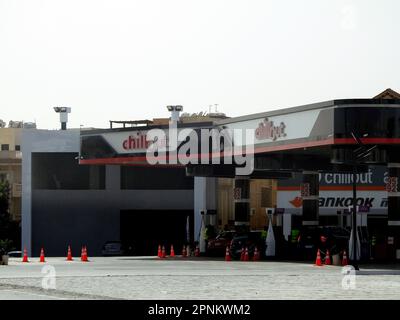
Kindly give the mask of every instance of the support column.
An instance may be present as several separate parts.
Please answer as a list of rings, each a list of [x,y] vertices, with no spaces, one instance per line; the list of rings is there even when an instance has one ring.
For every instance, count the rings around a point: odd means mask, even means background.
[[[205,253],[204,229],[207,224],[214,224],[216,221],[217,191],[217,178],[211,177],[194,177],[194,241],[199,241],[200,251]]]
[[[121,169],[119,165],[106,165],[105,168],[105,176],[106,174],[105,181],[105,189],[108,190],[118,191],[119,192],[121,188]]]
[[[194,180],[194,241],[200,241],[201,231],[203,226],[205,217],[203,217],[202,213],[205,214],[206,208],[206,177],[195,177]]]
[[[387,241],[389,254],[389,258],[396,258],[396,250],[400,249],[400,190],[399,186],[400,168],[400,163],[388,163],[388,175],[386,183],[386,187],[388,198],[388,237]]]
[[[312,171],[303,171],[303,178],[301,186],[302,206],[302,222],[303,226],[319,226],[319,173]]]
[[[233,191],[234,196],[235,218],[235,226],[245,225],[248,226],[250,225],[250,181],[249,177],[245,176],[236,176],[234,184],[234,193]]]

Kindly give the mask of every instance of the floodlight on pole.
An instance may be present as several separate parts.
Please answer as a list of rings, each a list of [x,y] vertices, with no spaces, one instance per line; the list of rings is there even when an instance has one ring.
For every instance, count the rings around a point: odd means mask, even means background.
[[[168,106],[167,107],[168,111],[172,112],[171,113],[171,122],[173,123],[177,123],[179,120],[179,115],[182,110],[183,112],[183,106],[179,105],[171,106],[172,105]]]
[[[56,113],[59,113],[60,117],[61,126],[61,130],[66,130],[67,126],[68,118],[68,113],[71,113],[71,108],[69,107],[55,107],[53,108]]]

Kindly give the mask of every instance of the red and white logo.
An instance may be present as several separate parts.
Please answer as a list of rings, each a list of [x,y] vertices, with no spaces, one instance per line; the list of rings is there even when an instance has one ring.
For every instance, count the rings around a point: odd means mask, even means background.
[[[293,207],[298,208],[302,207],[302,204],[303,202],[301,197],[295,197],[293,200],[289,201]]]
[[[142,150],[146,150],[150,144],[149,140],[148,142],[146,133],[138,131],[136,134],[133,134],[123,141],[122,145],[125,150],[138,150],[138,149]]]
[[[258,126],[258,127],[255,131],[255,136],[257,140],[265,140],[267,139],[275,141],[279,138],[287,137],[286,136],[285,130],[286,126],[282,121],[279,126],[275,126],[273,121],[271,121],[267,118],[265,118]]]

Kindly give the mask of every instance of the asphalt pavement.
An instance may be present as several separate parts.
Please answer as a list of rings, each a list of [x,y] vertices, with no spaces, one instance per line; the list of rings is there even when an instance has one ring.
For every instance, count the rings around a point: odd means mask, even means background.
[[[175,258],[159,259],[155,257],[96,257],[85,263],[76,259],[72,262],[68,262],[63,258],[47,258],[45,263],[39,263],[37,258],[23,264],[19,258],[11,258],[8,266],[0,266],[0,300],[9,299],[27,299],[31,300],[52,299],[227,299],[232,300],[255,299],[338,299],[342,300],[361,299],[400,299],[400,269],[396,266],[369,266],[354,275],[352,270],[336,266],[317,267],[310,263],[279,262],[275,261],[244,262],[238,261],[226,262],[222,259],[190,258]]]

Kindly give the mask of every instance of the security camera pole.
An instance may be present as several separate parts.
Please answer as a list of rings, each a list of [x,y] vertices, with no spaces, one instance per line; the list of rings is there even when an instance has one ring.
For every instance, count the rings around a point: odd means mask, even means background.
[[[68,117],[68,113],[71,113],[71,108],[67,107],[54,107],[54,110],[55,112],[60,114],[61,130],[66,130],[67,128]]]

